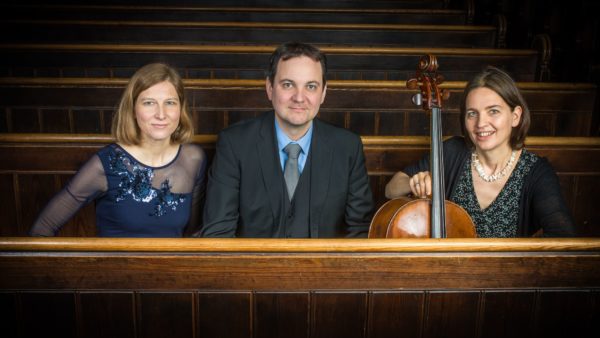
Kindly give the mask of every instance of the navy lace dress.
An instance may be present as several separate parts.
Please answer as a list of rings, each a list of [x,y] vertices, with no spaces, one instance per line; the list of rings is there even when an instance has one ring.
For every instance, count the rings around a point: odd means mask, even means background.
[[[34,236],[53,236],[81,208],[92,201],[96,200],[96,223],[98,237],[181,237],[186,226],[198,227],[202,196],[204,192],[204,178],[206,166],[206,157],[201,148],[190,144],[181,145],[175,158],[169,163],[160,167],[150,167],[139,162],[130,154],[117,144],[112,144],[103,148],[82,167],[65,188],[54,197],[35,222],[30,232]]]

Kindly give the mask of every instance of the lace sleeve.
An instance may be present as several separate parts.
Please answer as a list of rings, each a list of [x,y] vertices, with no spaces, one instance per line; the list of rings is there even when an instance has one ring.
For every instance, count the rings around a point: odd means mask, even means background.
[[[32,236],[54,236],[67,221],[80,209],[94,199],[99,195],[107,190],[107,181],[101,161],[97,154],[87,162],[80,169],[67,185],[58,193],[54,196],[43,210],[34,223],[29,234]]]
[[[197,237],[202,224],[202,214],[205,198],[205,191],[206,187],[205,184],[206,168],[207,164],[205,152],[201,148],[197,147],[198,151],[192,162],[197,166],[197,169],[194,181],[194,187],[192,193],[192,201],[190,217],[186,230],[186,236]]]

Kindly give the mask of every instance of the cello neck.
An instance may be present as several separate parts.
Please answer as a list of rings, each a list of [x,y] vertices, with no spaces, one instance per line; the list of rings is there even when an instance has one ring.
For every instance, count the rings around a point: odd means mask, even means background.
[[[432,182],[431,235],[432,238],[446,238],[445,219],[445,190],[444,179],[443,156],[441,114],[441,108],[433,108],[431,116],[431,150],[430,157]]]
[[[432,182],[431,217],[431,238],[442,238],[446,237],[445,208],[445,193],[443,172],[442,128],[441,115],[442,101],[448,98],[449,92],[442,90],[437,86],[443,82],[443,76],[437,74],[438,63],[436,57],[432,55],[426,55],[419,60],[416,77],[407,81],[407,87],[411,89],[420,89],[420,93],[416,95],[417,99],[412,99],[416,104],[422,105],[423,109],[431,113],[431,152],[430,165]]]

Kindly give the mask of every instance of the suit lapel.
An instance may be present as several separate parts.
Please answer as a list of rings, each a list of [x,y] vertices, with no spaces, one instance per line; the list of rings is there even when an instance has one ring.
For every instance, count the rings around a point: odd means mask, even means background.
[[[325,204],[329,188],[331,173],[331,168],[333,157],[333,150],[330,145],[328,136],[323,130],[321,123],[317,119],[313,119],[313,134],[310,151],[312,156],[311,163],[310,198],[310,209],[311,237],[318,237],[318,227]]]
[[[283,190],[280,183],[282,179],[282,171],[280,165],[274,129],[274,118],[273,111],[265,116],[262,122],[256,147],[259,164],[262,174],[263,183],[268,195],[274,219],[276,219],[279,212],[279,205],[283,198]]]

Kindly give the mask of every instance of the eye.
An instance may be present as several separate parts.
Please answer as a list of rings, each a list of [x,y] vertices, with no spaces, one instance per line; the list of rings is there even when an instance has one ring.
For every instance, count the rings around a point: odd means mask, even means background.
[[[142,100],[142,105],[147,106],[151,106],[155,104],[155,101],[151,100],[144,100],[143,102]]]
[[[165,104],[174,106],[178,105],[178,101],[176,100],[169,100],[165,102],[167,103]]]
[[[501,112],[497,109],[491,109],[490,112],[490,114],[494,115],[499,113]]]
[[[473,111],[467,111],[466,113],[466,117],[469,118],[473,118],[477,116],[477,112]]]
[[[292,83],[287,81],[285,83],[284,81],[281,85],[283,88],[288,89],[293,87]]]
[[[318,85],[316,84],[308,84],[307,87],[308,90],[313,91],[317,90],[318,89]]]

